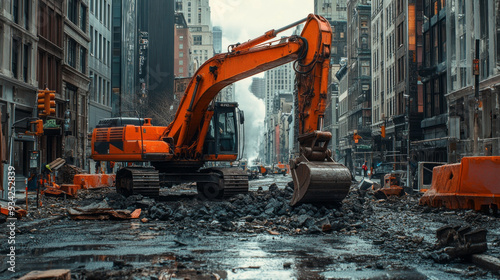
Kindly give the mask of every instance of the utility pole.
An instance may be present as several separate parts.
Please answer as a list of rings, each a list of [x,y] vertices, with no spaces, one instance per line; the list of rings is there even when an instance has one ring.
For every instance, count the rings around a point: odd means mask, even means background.
[[[480,40],[476,38],[475,43],[475,58],[473,61],[473,74],[475,77],[475,84],[474,89],[475,93],[474,106],[474,126],[473,147],[473,155],[478,157],[479,153],[478,141],[479,135],[479,126],[478,122],[479,100],[479,48]]]

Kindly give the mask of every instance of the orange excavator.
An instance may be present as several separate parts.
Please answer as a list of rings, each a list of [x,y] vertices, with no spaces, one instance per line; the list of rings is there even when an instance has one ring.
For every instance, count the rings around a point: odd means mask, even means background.
[[[295,187],[291,205],[307,202],[320,203],[340,202],[348,193],[351,182],[351,174],[346,167],[334,161],[327,146],[332,134],[322,131],[327,98],[328,78],[330,66],[331,28],[329,22],[321,16],[310,14],[307,18],[276,30],[271,30],[259,37],[240,44],[230,45],[227,53],[216,55],[204,63],[193,76],[181,100],[174,119],[168,126],[152,126],[149,118],[141,124],[99,128],[94,129],[92,136],[92,158],[97,161],[150,162],[151,167],[135,166],[122,168],[117,172],[116,181],[117,191],[126,195],[141,194],[152,197],[159,196],[159,186],[165,183],[196,182],[199,193],[209,198],[220,198],[248,192],[248,175],[240,168],[201,168],[208,161],[235,161],[243,142],[240,136],[244,117],[236,103],[215,103],[214,99],[219,91],[231,83],[293,61],[296,74],[295,106],[296,128],[300,149],[300,156],[291,162],[291,171]],[[277,34],[305,22],[301,36],[292,36],[271,41]]]

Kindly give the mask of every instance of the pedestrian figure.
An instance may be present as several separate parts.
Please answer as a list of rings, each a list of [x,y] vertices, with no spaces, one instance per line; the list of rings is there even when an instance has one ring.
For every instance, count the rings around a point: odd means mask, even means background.
[[[363,173],[363,177],[364,179],[367,175],[367,169],[368,171],[367,164],[367,163],[366,160],[362,166]]]

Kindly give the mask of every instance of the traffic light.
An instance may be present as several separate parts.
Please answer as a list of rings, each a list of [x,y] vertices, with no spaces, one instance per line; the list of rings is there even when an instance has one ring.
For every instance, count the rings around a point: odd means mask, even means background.
[[[381,137],[384,138],[386,137],[386,134],[385,125],[382,125],[381,128]]]
[[[44,132],[43,127],[43,120],[39,119],[38,120],[30,122],[30,124],[34,125],[34,129],[33,127],[29,128],[32,130],[26,132],[27,135],[34,135],[39,136],[43,135]]]
[[[473,59],[473,75],[477,75],[476,76],[480,74],[479,65],[480,60],[478,59]]]
[[[355,144],[356,142],[356,144],[360,141],[358,140],[363,138],[356,133],[354,133],[353,137]]]
[[[39,90],[38,93],[38,108],[39,116],[51,116],[55,115],[56,111],[55,106],[56,108],[55,95],[55,91],[54,91],[47,88],[44,90]]]

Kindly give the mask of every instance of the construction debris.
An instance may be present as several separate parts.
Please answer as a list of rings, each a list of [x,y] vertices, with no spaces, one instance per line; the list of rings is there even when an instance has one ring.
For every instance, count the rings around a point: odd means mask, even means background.
[[[66,164],[61,167],[58,171],[57,177],[57,181],[61,183],[62,184],[73,184],[75,175],[80,174],[85,174],[88,172],[76,166],[72,165],[66,163]]]
[[[72,219],[77,220],[96,220],[119,219],[135,219],[139,218],[142,209],[136,209],[132,212],[129,210],[115,210],[109,206],[107,202],[104,199],[101,203],[96,203],[83,207],[76,207],[68,209],[68,213]]]
[[[487,242],[486,237],[487,231],[484,229],[480,229],[472,230],[472,228],[468,226],[452,226],[448,225],[438,229],[436,232],[437,242],[438,240],[437,247],[441,249],[431,256],[436,262],[445,263],[450,261],[453,259],[461,257],[461,258],[475,254],[478,254],[487,251]],[[443,253],[448,255],[444,257]]]

